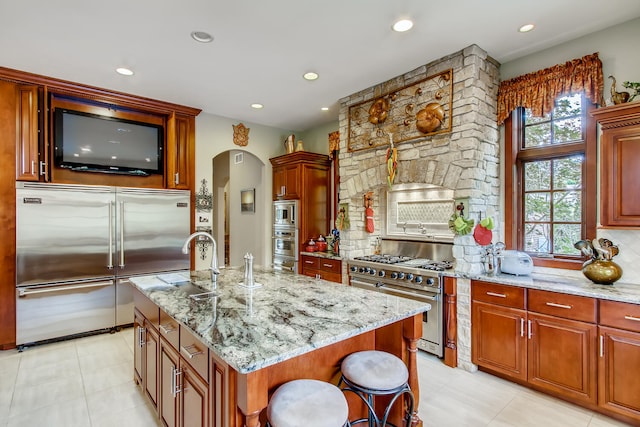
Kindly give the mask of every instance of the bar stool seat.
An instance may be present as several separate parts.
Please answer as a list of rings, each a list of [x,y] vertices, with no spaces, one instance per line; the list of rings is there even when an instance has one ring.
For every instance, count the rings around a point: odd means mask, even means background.
[[[267,416],[270,427],[340,427],[348,425],[348,405],[345,397],[339,388],[332,384],[316,380],[302,379],[288,382],[280,386],[272,396],[267,408]]]
[[[379,427],[393,424],[387,422],[391,408],[400,396],[407,395],[408,399],[408,404],[406,416],[406,425],[410,425],[413,414],[414,400],[413,394],[408,384],[408,370],[404,362],[393,354],[381,351],[371,350],[373,351],[362,351],[351,354],[344,359],[341,365],[342,376],[339,385],[343,390],[352,392],[359,396],[368,406],[368,417],[352,421],[351,425],[367,422],[370,427]],[[382,417],[378,416],[374,409],[374,396],[394,395],[385,410]]]

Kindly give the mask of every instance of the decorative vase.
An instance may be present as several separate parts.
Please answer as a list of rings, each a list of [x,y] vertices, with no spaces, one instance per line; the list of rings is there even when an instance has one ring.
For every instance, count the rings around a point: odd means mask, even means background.
[[[591,260],[584,263],[582,268],[582,272],[588,279],[597,284],[611,285],[621,277],[623,272],[621,267],[613,261],[607,260]]]
[[[303,141],[302,140],[298,140],[297,142],[295,151],[297,152],[304,151]]]
[[[292,134],[287,137],[287,138],[284,142],[285,149],[287,154],[290,154],[294,152],[294,144],[295,136]]]

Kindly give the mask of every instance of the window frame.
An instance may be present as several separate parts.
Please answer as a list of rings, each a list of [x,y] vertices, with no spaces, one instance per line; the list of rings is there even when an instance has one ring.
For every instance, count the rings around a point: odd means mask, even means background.
[[[505,242],[508,248],[513,248],[520,251],[524,251],[524,188],[523,177],[524,171],[523,162],[565,157],[577,154],[584,154],[583,175],[582,237],[590,240],[596,238],[597,203],[597,127],[595,119],[589,114],[597,107],[582,94],[583,141],[524,148],[524,125],[525,109],[520,107],[513,111],[505,122]],[[535,266],[579,270],[586,259],[582,256],[552,255],[548,257],[530,253]]]

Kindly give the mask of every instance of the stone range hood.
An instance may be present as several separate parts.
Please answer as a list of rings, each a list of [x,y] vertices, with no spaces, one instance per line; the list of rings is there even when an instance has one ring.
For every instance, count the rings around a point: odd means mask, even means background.
[[[350,227],[341,232],[341,255],[347,259],[372,253],[377,238],[383,236],[384,218],[386,214],[387,168],[385,159],[387,146],[348,152],[349,106],[378,98],[420,80],[449,69],[453,69],[452,125],[451,132],[437,134],[397,144],[397,173],[394,184],[429,184],[453,190],[454,198],[468,200],[465,216],[478,220],[490,214],[499,225],[498,211],[500,190],[499,165],[499,131],[496,122],[497,93],[499,84],[499,64],[475,44],[460,51],[420,67],[403,75],[351,95],[340,100],[339,203],[348,203]],[[476,244],[472,235],[454,237],[454,254],[457,272],[478,272],[482,270],[481,247]],[[374,211],[375,232],[366,232],[364,197],[367,192],[373,192],[371,207]]]

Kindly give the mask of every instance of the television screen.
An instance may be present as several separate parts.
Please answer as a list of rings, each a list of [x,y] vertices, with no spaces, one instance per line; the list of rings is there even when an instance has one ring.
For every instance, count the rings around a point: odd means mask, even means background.
[[[55,164],[60,167],[76,170],[139,175],[162,174],[162,163],[163,131],[162,126],[81,112],[62,109],[55,109],[54,138]]]

